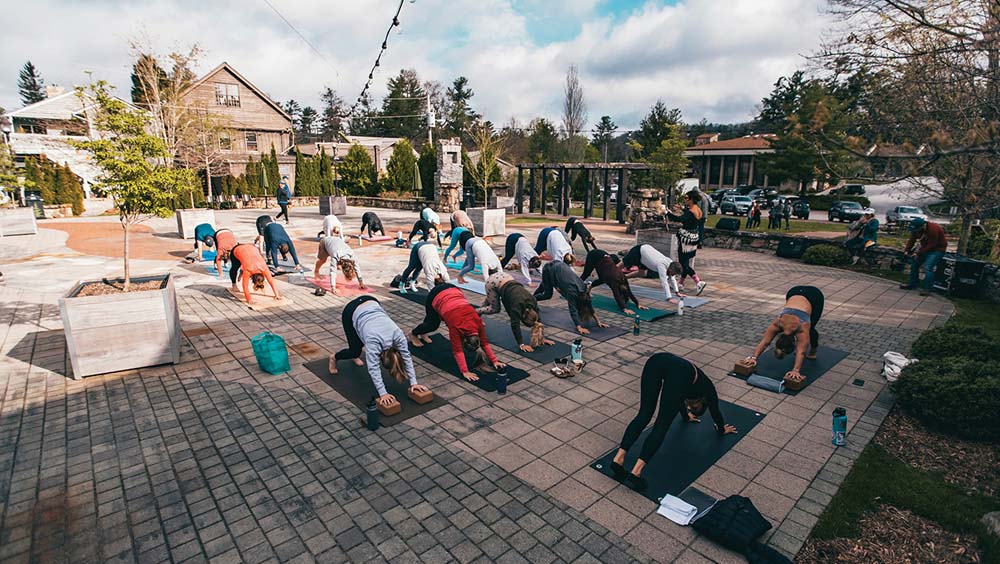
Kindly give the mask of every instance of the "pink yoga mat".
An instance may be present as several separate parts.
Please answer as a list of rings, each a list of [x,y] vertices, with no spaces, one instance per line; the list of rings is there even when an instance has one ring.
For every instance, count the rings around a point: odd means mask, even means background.
[[[366,235],[363,235],[362,238],[365,241],[372,242],[376,242],[385,241],[393,239],[393,237],[386,235],[378,235],[370,237]]]
[[[347,297],[351,297],[371,293],[374,291],[369,287],[363,290],[359,288],[357,281],[347,282],[338,272],[337,287],[338,295]],[[310,277],[305,277],[305,280],[317,287],[331,293],[331,288],[329,284],[329,278],[325,277],[318,279]]]

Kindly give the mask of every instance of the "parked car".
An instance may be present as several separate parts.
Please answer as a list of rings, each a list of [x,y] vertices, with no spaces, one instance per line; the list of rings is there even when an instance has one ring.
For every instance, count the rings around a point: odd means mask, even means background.
[[[770,208],[778,198],[779,194],[777,190],[772,188],[757,188],[746,194],[746,195],[752,198],[761,205],[762,208]]]
[[[747,196],[735,195],[728,195],[723,198],[720,207],[720,213],[724,215],[731,212],[734,215],[747,215],[753,202],[752,198]]]
[[[792,216],[801,219],[808,219],[811,210],[808,202],[806,199],[798,198],[790,198],[792,205]]]
[[[755,185],[739,185],[735,190],[738,195],[750,195],[750,193],[761,188]]]
[[[899,223],[908,223],[914,219],[920,218],[926,221],[928,217],[924,211],[917,207],[911,206],[897,206],[887,213],[886,220],[888,224]]]
[[[852,201],[836,201],[831,206],[828,212],[828,220],[831,221],[854,221],[860,218],[863,214],[864,209],[860,203]]]

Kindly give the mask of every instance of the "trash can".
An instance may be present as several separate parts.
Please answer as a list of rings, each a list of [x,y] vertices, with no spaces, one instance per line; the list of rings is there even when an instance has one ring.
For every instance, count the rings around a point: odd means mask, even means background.
[[[35,217],[37,219],[45,219],[44,205],[44,201],[41,197],[40,192],[35,191],[26,192],[25,199],[25,206],[33,208]]]
[[[966,298],[974,298],[979,296],[986,262],[971,259],[955,253],[946,253],[938,263],[934,275],[934,288],[955,297]]]
[[[462,208],[466,210],[470,208],[475,207],[475,187],[463,187],[463,203]]]
[[[286,345],[284,339],[278,335],[270,332],[262,332],[251,339],[252,347],[257,361],[261,369],[271,374],[280,374],[290,370],[289,360]]]

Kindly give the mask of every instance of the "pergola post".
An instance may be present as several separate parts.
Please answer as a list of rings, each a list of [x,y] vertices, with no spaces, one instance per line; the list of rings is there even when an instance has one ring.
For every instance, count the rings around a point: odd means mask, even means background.
[[[610,194],[609,177],[610,169],[606,168],[604,169],[603,188],[602,192],[603,194],[603,207],[602,220],[607,221],[609,214],[609,198]]]
[[[562,199],[561,212],[563,216],[569,216],[570,198],[570,177],[573,169],[563,168],[563,178],[561,195]]]
[[[587,189],[585,193],[584,204],[584,218],[591,218],[593,211],[593,199],[594,177],[592,169],[585,169]]]
[[[625,220],[624,215],[625,199],[627,192],[625,185],[627,177],[624,169],[619,169],[618,174],[618,185],[616,201],[616,216],[619,224],[624,224]]]
[[[546,215],[547,203],[547,176],[546,171],[544,166],[540,167],[541,179],[541,190],[540,194],[541,206],[541,215]]]
[[[536,196],[535,175],[535,169],[531,168],[529,171],[529,213],[534,213]]]
[[[523,213],[523,198],[524,186],[523,169],[521,165],[518,165],[518,175],[517,186],[515,195],[516,211],[519,215]]]

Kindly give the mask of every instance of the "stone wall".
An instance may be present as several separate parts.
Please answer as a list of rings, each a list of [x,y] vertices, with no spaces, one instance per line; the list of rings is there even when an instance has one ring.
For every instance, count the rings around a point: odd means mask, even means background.
[[[381,208],[401,210],[419,211],[426,205],[434,204],[423,199],[395,199],[372,197],[352,196],[348,196],[348,205],[366,208]]]
[[[463,184],[463,173],[461,155],[462,147],[460,138],[452,138],[448,139],[437,139],[437,168],[434,179],[434,198],[436,211],[443,213],[450,213],[460,209],[461,197],[461,191]]]

